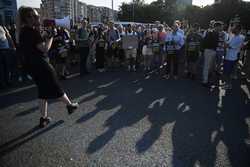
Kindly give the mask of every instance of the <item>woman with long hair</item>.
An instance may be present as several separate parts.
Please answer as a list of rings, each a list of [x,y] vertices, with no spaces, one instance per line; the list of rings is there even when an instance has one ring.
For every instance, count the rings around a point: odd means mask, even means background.
[[[58,99],[65,103],[69,114],[73,113],[78,107],[78,103],[72,103],[60,85],[55,71],[52,65],[49,63],[48,58],[46,53],[48,52],[52,44],[53,40],[53,32],[49,32],[43,33],[43,38],[40,32],[40,23],[39,16],[36,10],[30,7],[20,7],[18,11],[17,21],[18,25],[17,24],[18,39],[20,47],[21,54],[23,58],[23,64],[26,70],[32,77],[34,81],[38,88],[38,97],[40,101],[40,108],[42,116],[40,119],[40,127],[45,127],[51,120],[48,116],[47,110],[48,104],[48,99]]]

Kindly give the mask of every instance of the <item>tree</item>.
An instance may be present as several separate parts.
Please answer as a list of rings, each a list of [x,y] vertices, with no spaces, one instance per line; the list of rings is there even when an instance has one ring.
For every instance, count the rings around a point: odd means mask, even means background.
[[[208,27],[210,20],[218,20],[222,21],[227,24],[235,15],[239,15],[241,19],[241,23],[246,27],[250,27],[250,22],[247,20],[250,15],[250,2],[246,2],[235,0],[224,0],[219,4],[210,5],[203,8],[195,6],[181,6],[176,4],[176,0],[158,0],[154,1],[150,4],[145,4],[144,0],[135,0],[134,2],[135,22],[144,22],[146,23],[153,22],[157,20],[168,23],[168,24],[172,24],[173,20],[178,19],[182,20],[183,19],[188,20],[192,24],[196,22],[200,24],[204,28]],[[132,21],[132,15],[133,3],[124,3],[120,6],[119,15],[119,19],[123,21]]]

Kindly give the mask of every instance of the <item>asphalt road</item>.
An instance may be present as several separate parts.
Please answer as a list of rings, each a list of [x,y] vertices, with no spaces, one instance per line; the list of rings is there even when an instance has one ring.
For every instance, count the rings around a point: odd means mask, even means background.
[[[41,129],[37,127],[40,115],[36,95],[36,87],[31,87],[17,91],[0,94],[0,167],[117,167],[204,167],[250,167],[250,96],[248,90],[250,86],[240,81],[234,81],[234,88],[231,92],[216,88],[210,90],[201,86],[199,82],[184,79],[174,80],[164,80],[155,75],[146,76],[141,73],[117,72],[108,72],[106,73],[95,73],[82,78],[76,77],[62,82],[63,86],[70,97],[80,103],[80,107],[74,114],[69,116],[66,111],[65,105],[57,101],[51,101],[49,105],[49,115],[54,119],[48,127]]]

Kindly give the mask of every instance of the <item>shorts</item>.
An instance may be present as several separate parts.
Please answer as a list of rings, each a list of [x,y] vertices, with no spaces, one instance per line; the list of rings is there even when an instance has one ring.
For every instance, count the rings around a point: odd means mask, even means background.
[[[136,58],[137,54],[137,50],[135,49],[127,49],[126,51],[125,49],[126,58],[128,59],[132,58]]]

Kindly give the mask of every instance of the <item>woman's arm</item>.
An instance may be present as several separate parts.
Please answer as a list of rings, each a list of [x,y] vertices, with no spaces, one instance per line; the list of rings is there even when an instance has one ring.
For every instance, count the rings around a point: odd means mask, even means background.
[[[7,28],[3,26],[3,28],[6,34],[6,38],[7,38],[9,43],[11,47],[11,48],[16,49],[16,47],[12,38],[12,37],[9,32]]]
[[[38,48],[41,52],[45,53],[49,51],[52,45],[53,39],[53,37],[52,37],[48,39],[44,42],[37,44],[36,48],[37,46],[37,50]]]

